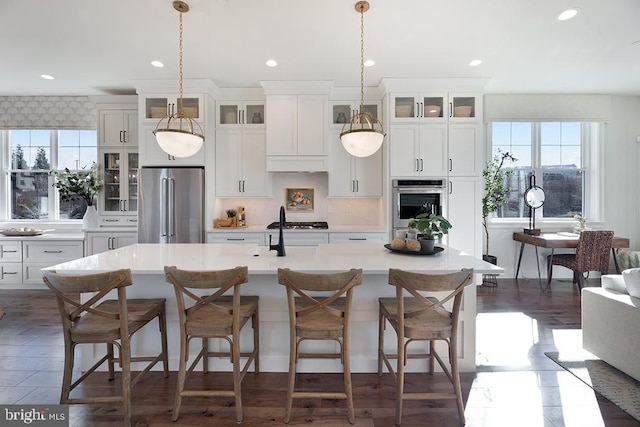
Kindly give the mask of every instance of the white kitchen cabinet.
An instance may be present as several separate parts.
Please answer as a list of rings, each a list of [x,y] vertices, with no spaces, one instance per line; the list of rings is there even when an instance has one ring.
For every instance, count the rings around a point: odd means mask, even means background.
[[[477,122],[481,119],[482,97],[476,93],[436,92],[426,93],[395,93],[391,95],[391,122],[413,122],[417,120],[425,122],[437,122],[441,121],[458,122]]]
[[[447,236],[447,244],[457,249],[476,257],[481,257],[482,253],[481,246],[481,186],[482,184],[480,178],[474,177],[453,177],[448,180],[448,201],[446,217],[453,226]]]
[[[355,101],[333,101],[330,105],[330,127],[340,129],[344,126],[344,124],[349,122],[351,117],[359,113],[360,111],[360,100]],[[380,102],[374,101],[365,101],[364,106],[364,112],[375,118],[380,120],[381,110],[381,106]]]
[[[84,246],[82,240],[24,240],[22,244],[23,257],[22,264],[22,284],[43,285],[42,278],[41,269],[57,264],[84,257]]]
[[[333,129],[329,132],[331,136],[329,146],[328,197],[382,197],[382,166],[383,150],[381,149],[369,157],[356,157],[349,154],[344,148],[339,138],[340,129]]]
[[[369,243],[382,245],[388,242],[388,232],[329,232],[329,243]]]
[[[162,166],[166,167],[183,166],[204,166],[205,162],[205,150],[207,145],[213,143],[205,138],[203,145],[197,153],[192,156],[184,158],[179,158],[169,155],[161,149],[153,133],[155,126],[141,126],[141,139],[139,148],[140,158],[140,166]]]
[[[100,198],[99,208],[102,223],[110,225],[123,224],[137,224],[138,175],[138,155],[137,148],[125,148],[123,149],[100,149],[99,154],[103,167],[103,177],[104,187],[99,196]]]
[[[207,243],[211,243],[248,244],[256,244],[260,246],[265,246],[265,233],[261,232],[229,231],[231,232],[211,232],[207,233]]]
[[[137,232],[132,230],[133,231],[120,231],[116,232],[104,231],[93,231],[85,233],[85,238],[86,250],[87,256],[116,249],[125,246],[137,243]]]
[[[312,246],[329,242],[329,232],[311,232],[289,231],[285,230],[284,233],[285,251],[287,246]],[[276,229],[276,231],[266,233],[266,237],[265,244],[269,244],[269,238],[271,235],[271,244],[275,244],[279,243],[279,233]]]
[[[140,101],[141,118],[145,121],[149,121],[157,124],[161,119],[169,115],[176,114],[179,112],[180,102],[178,94],[145,94]],[[204,119],[203,99],[202,95],[184,94],[182,100],[183,113],[187,117],[198,120]]]
[[[0,285],[5,284],[18,284],[22,283],[22,242],[18,241],[0,241]]]
[[[391,126],[389,139],[390,143],[390,173],[392,177],[442,177],[447,175],[448,160],[447,155],[448,126],[445,124],[417,125],[404,124]]]
[[[237,129],[217,129],[216,134],[216,166],[215,170],[216,178],[216,197],[235,197],[239,196],[254,197],[270,196],[271,183],[269,174],[266,170],[266,139],[264,129],[235,128]]]
[[[450,124],[448,130],[448,159],[449,157],[448,174],[451,176],[480,176],[483,167],[482,140],[482,126],[478,124]]]
[[[138,147],[138,109],[121,110],[111,109],[98,109],[98,143],[99,147],[115,147],[119,146],[128,147]]]
[[[259,128],[265,128],[265,101],[217,101],[217,127],[236,127]]]
[[[328,127],[327,123],[328,105],[328,95],[268,95],[267,100],[266,123],[267,155],[267,170],[272,171],[327,171],[327,158],[328,154],[327,137]]]

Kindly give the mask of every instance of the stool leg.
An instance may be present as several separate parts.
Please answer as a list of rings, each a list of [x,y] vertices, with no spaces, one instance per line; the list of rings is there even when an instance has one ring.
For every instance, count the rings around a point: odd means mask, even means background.
[[[352,386],[350,366],[350,360],[349,339],[345,336],[343,339],[342,350],[343,368],[344,382],[347,402],[349,424],[354,424],[355,422],[353,402],[352,390]]]
[[[464,407],[462,399],[462,395],[460,379],[459,372],[457,352],[457,345],[455,337],[453,337],[448,341],[449,345],[449,354],[451,369],[451,373],[453,384],[454,391],[456,395],[456,399],[458,411],[461,423],[463,425],[465,424],[465,420]]]
[[[122,384],[123,406],[124,408],[123,413],[125,422],[127,426],[131,426],[132,413],[131,402],[131,374],[130,370],[131,358],[131,351],[129,339],[128,337],[122,337],[120,345],[120,359],[122,374]]]
[[[258,308],[257,306],[252,318],[252,326],[254,333],[254,342],[253,342],[255,354],[254,365],[254,370],[256,373],[260,372],[259,364],[260,354],[259,350],[260,346],[259,331],[259,317]]]
[[[384,345],[384,339],[385,323],[386,321],[383,313],[381,308],[379,306],[379,325],[378,348],[378,376],[382,376],[383,362],[382,356]]]
[[[107,343],[107,348],[108,362],[107,360],[109,374],[108,379],[110,381],[114,380],[115,376],[114,367],[115,362],[114,359],[114,345],[111,343]]]
[[[404,338],[402,335],[403,330],[398,333],[398,352],[396,380],[396,407],[395,424],[400,426],[401,422],[403,402],[404,386],[405,355]]]
[[[174,401],[174,405],[172,413],[172,420],[174,422],[178,420],[181,403],[182,395],[184,388],[186,376],[186,366],[188,359],[188,341],[184,329],[184,325],[181,326],[180,349],[180,354],[178,376],[176,387],[176,392]]]
[[[68,402],[71,386],[76,344],[65,340],[65,355],[63,377],[61,395],[60,399],[60,403],[66,403]]]
[[[295,329],[291,327],[291,332],[292,336],[290,342],[289,370],[288,377],[287,399],[285,413],[284,421],[287,425],[289,423],[291,414],[293,397],[297,364],[297,343],[295,335]]]
[[[159,326],[161,338],[161,350],[163,355],[162,362],[163,360],[164,377],[168,378],[169,374],[168,351],[167,335],[166,316],[166,312],[165,305],[163,302],[162,308],[158,317]]]
[[[239,333],[233,335],[233,342],[231,348],[232,353],[233,373],[234,393],[236,409],[236,419],[237,423],[241,423],[243,419],[243,414],[241,392],[240,364]]]

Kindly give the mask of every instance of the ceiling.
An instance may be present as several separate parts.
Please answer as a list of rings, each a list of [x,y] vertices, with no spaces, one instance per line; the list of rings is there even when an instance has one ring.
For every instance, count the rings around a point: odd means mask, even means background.
[[[599,93],[640,95],[640,0],[369,0],[371,8],[365,15],[365,57],[376,60],[376,66],[365,68],[365,86],[377,86],[383,78],[487,78],[486,93]],[[174,79],[178,79],[178,12],[173,9],[171,0],[0,0],[0,95],[83,95],[136,93],[131,81],[141,79]],[[191,10],[184,15],[184,78],[211,78],[220,88],[260,87],[260,80],[333,80],[335,86],[360,86],[360,15],[354,10],[355,0],[188,0]],[[556,15],[568,7],[580,10],[573,20],[559,22]],[[269,69],[264,62],[273,57],[279,66]],[[150,60],[162,60],[164,68],[151,67]],[[484,62],[473,69],[467,65],[474,58]],[[40,74],[51,74],[56,80],[43,80]]]

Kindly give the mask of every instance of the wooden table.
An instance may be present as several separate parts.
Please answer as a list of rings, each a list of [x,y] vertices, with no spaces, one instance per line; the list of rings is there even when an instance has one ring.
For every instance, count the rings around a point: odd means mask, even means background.
[[[513,232],[513,240],[521,243],[515,278],[517,280],[518,276],[525,244],[529,244],[535,246],[539,281],[542,290],[542,283],[540,271],[538,252],[537,247],[551,248],[551,254],[552,256],[555,248],[577,248],[579,235],[571,232],[545,233],[536,236],[526,234],[522,232]],[[611,248],[617,273],[619,274],[620,270],[615,249],[618,248],[629,248],[629,239],[621,237],[614,236],[612,242]]]

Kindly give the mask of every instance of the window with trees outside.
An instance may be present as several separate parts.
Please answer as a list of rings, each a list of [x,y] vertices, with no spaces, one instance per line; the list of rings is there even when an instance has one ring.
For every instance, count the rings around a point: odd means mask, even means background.
[[[10,153],[8,206],[11,220],[48,220],[81,219],[86,209],[86,203],[80,198],[64,202],[60,201],[53,183],[54,178],[50,171],[68,169],[73,170],[88,169],[97,160],[97,132],[93,130],[5,130],[3,139],[7,141]]]
[[[515,172],[508,178],[508,185],[512,190],[509,195],[507,203],[495,213],[495,218],[529,218],[529,209],[524,202],[524,194],[530,183],[530,176],[534,174],[537,187],[542,187],[545,193],[545,204],[535,212],[536,217],[542,220],[547,219],[573,218],[577,213],[585,216],[596,215],[595,211],[589,214],[587,208],[598,196],[598,186],[594,184],[595,165],[589,163],[589,159],[595,159],[598,155],[589,155],[597,150],[600,126],[598,123],[565,122],[494,122],[489,125],[488,131],[492,158],[499,150],[510,153],[518,160],[504,165],[508,168],[512,168]]]

